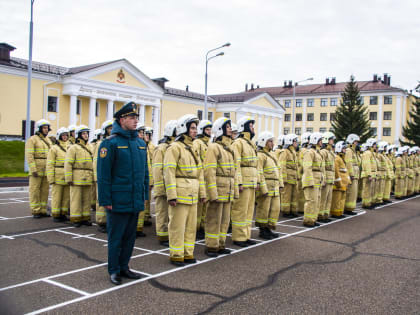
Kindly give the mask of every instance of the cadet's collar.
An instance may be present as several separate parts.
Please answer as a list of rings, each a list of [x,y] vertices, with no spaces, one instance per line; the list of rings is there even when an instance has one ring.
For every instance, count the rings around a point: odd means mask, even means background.
[[[78,144],[86,145],[86,141],[81,138],[77,138],[76,141]]]
[[[47,137],[45,136],[41,133],[42,132],[37,131],[36,133],[40,138],[44,139]]]
[[[250,132],[242,132],[244,138],[248,139],[246,140],[251,140],[251,136]]]
[[[264,147],[263,150],[264,152],[269,153],[272,151],[270,150],[266,147]]]
[[[173,142],[175,137],[167,137],[167,143],[169,144]]]
[[[320,149],[321,149],[319,145],[316,145],[315,148],[318,152]]]
[[[63,147],[67,147],[68,143],[68,141],[65,141],[59,140],[59,144]]]
[[[229,137],[223,135],[221,141],[222,144],[225,145],[230,146],[232,142],[232,139]]]
[[[331,144],[328,144],[327,146],[327,150],[332,151],[332,149],[333,149]]]
[[[288,148],[290,151],[295,152],[296,152],[296,150],[294,146],[292,145],[291,144]]]
[[[190,136],[186,135],[184,135],[184,139],[183,140],[184,144],[191,146],[192,146],[193,140]]]
[[[200,137],[205,144],[209,144],[208,143],[210,139],[210,137],[209,137],[205,134],[203,134],[202,137]]]

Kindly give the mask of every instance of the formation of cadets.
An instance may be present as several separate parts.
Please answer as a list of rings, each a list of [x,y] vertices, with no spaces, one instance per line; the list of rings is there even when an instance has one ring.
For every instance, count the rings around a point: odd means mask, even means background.
[[[161,245],[170,247],[170,262],[177,266],[195,262],[194,247],[196,239],[205,238],[205,254],[211,257],[230,253],[225,244],[227,233],[232,233],[233,244],[244,248],[256,243],[251,237],[252,223],[255,215],[255,225],[259,227],[259,237],[266,239],[277,238],[276,225],[280,215],[287,218],[297,217],[303,212],[303,226],[308,227],[320,226],[319,222],[331,222],[330,217],[338,218],[355,214],[356,202],[361,200],[363,209],[372,209],[390,201],[391,192],[398,200],[420,193],[420,147],[399,147],[371,138],[361,145],[358,134],[350,134],[345,141],[337,141],[332,133],[304,133],[300,138],[294,134],[282,135],[276,140],[271,132],[263,131],[253,142],[255,122],[251,117],[243,117],[235,124],[228,118],[219,118],[213,123],[207,120],[200,121],[193,115],[185,115],[179,119],[169,121],[164,128],[164,136],[156,147],[152,143],[153,129],[138,124],[137,128],[139,137],[147,143],[149,182],[149,199],[139,216],[136,235],[144,238],[143,226],[151,225],[150,200],[155,200],[156,236]],[[94,131],[94,139],[89,143],[89,128],[84,125],[58,129],[56,137],[49,137],[50,123],[44,119],[36,122],[36,134],[26,142],[26,157],[30,169],[29,184],[30,206],[34,219],[49,216],[46,211],[50,184],[52,188],[51,214],[55,222],[70,220],[76,227],[91,225],[91,211],[94,210],[99,231],[106,233],[106,210],[98,205],[96,200],[97,180],[96,169],[99,143],[111,135],[113,121],[105,121],[100,129]]]

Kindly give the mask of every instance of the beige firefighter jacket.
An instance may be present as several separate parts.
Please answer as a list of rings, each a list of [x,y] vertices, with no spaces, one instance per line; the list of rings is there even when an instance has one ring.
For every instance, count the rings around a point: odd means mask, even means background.
[[[198,138],[193,141],[193,148],[198,154],[200,158],[202,163],[204,162],[206,155],[206,154],[209,144],[210,137],[204,136],[199,138]]]
[[[404,179],[406,176],[406,167],[405,162],[402,156],[398,156],[395,160],[395,178],[400,179]]]
[[[387,163],[384,154],[380,152],[379,151],[376,155],[378,167],[377,172],[377,178],[385,179],[387,175],[388,172],[387,167]]]
[[[64,167],[65,171],[65,180],[67,184],[71,182],[75,185],[82,185],[80,186],[92,185],[93,181],[93,154],[88,148],[83,140],[77,138],[77,143],[69,147],[67,151],[66,156]]]
[[[303,159],[304,153],[309,149],[306,147],[301,147],[297,153],[297,160],[298,166],[297,177],[300,182],[302,180],[303,172]]]
[[[345,158],[345,154],[341,153],[342,154],[336,154],[335,159],[334,168],[334,172],[335,176],[333,189],[336,190],[342,191],[346,191],[347,187],[351,182],[351,180],[348,174],[348,173],[344,159]]]
[[[280,160],[279,162],[283,179],[283,183],[285,184],[286,183],[290,184],[295,185],[297,184],[298,174],[298,164],[297,157],[295,149],[291,144],[288,148],[284,149],[284,150],[280,155]]]
[[[175,200],[179,203],[186,204],[194,204],[198,202],[199,198],[206,198],[205,183],[203,173],[203,168],[197,153],[192,148],[192,139],[188,136],[184,135],[177,140],[170,144],[164,157],[164,178],[167,200]]]
[[[149,186],[153,186],[154,185],[154,181],[152,168],[153,162],[153,155],[156,148],[156,146],[151,142],[153,141],[149,141],[147,144],[147,159],[149,178]]]
[[[384,154],[385,159],[386,163],[386,167],[387,169],[386,174],[386,178],[387,180],[391,180],[394,179],[394,173],[393,164],[388,154]]]
[[[59,142],[52,146],[48,154],[46,172],[47,170],[47,179],[50,184],[67,185],[65,181],[64,170],[64,166],[66,154],[67,149],[69,144],[68,141],[64,142],[64,141],[59,140]]]
[[[302,188],[311,187],[313,186],[318,187],[324,185],[324,181],[323,174],[325,171],[323,164],[323,160],[320,153],[320,149],[317,145],[316,148],[312,147],[305,152],[303,158],[303,171],[302,184]]]
[[[47,160],[48,152],[52,144],[48,137],[44,137],[41,133],[37,132],[37,133],[29,138],[25,145],[25,153],[29,168],[29,175],[31,175],[35,172],[37,172],[39,176],[47,176],[46,169]]]
[[[91,151],[93,154],[93,172],[94,182],[97,182],[97,166],[99,150],[102,140],[99,140],[96,142],[95,151]]]
[[[154,182],[153,193],[155,197],[162,196],[166,196],[165,184],[164,179],[164,157],[167,150],[169,146],[173,141],[173,137],[169,137],[167,142],[160,143],[155,149],[152,159],[153,161],[152,169]]]
[[[258,155],[258,160],[260,176],[261,180],[260,189],[258,193],[262,195],[268,194],[268,196],[279,196],[280,193],[279,190],[280,187],[284,187],[283,181],[279,174],[279,170],[278,163],[273,152],[270,152],[267,148],[263,148],[258,150],[257,157]]]
[[[321,155],[323,158],[324,165],[325,167],[325,176],[326,184],[334,184],[335,176],[335,155],[331,146],[329,144],[328,146],[320,151]]]
[[[361,178],[370,177],[375,178],[376,176],[376,169],[377,167],[376,160],[373,155],[374,154],[372,150],[370,149],[363,152],[362,157],[362,169]]]
[[[361,177],[360,174],[360,166],[361,162],[359,157],[355,150],[355,146],[353,145],[346,149],[345,157],[345,161],[347,170],[350,177],[354,176],[354,179],[358,179]]]
[[[258,161],[256,149],[255,144],[251,141],[249,132],[243,132],[243,137],[239,137],[233,142],[232,147],[235,154],[236,159],[237,177],[237,185],[242,185],[243,188],[256,188],[257,184],[261,182],[258,173]]]

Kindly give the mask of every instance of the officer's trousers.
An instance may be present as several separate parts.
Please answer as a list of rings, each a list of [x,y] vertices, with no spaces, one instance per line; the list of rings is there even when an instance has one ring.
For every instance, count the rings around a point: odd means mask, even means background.
[[[70,221],[73,222],[90,221],[91,197],[91,185],[71,185],[70,188]]]
[[[136,237],[136,226],[138,213],[121,213],[107,210],[107,215],[108,221],[107,225],[108,243],[108,270],[109,274],[118,273],[123,270],[128,270],[129,268],[128,264],[132,253]]]
[[[199,202],[197,205],[197,230],[201,229],[199,228],[204,228],[205,224],[206,211],[208,206],[208,205],[207,201],[206,203]]]
[[[347,186],[346,195],[345,207],[345,211],[351,211],[355,210],[356,206],[357,199],[358,193],[359,180],[357,179],[353,179],[351,183]]]
[[[222,249],[225,249],[225,242],[230,220],[230,215],[232,203],[230,202],[218,202],[214,201],[207,204],[207,213],[205,223],[205,242],[208,252],[217,252]]]
[[[298,179],[297,184],[297,212],[302,214],[304,213],[304,209],[305,199],[304,192],[302,187],[302,183],[301,179]],[[292,213],[294,213],[293,210]]]
[[[318,215],[319,219],[325,219],[329,218],[330,214],[333,190],[333,184],[327,184],[321,188],[321,193],[320,210]]]
[[[305,199],[304,216],[303,223],[311,225],[314,225],[318,217],[320,204],[320,193],[321,189],[320,185],[316,185],[312,187],[308,187],[304,188]]]
[[[169,215],[169,222],[168,226],[169,234],[169,239],[170,259],[173,261],[184,261],[184,259],[194,259],[194,251],[196,232],[197,208],[197,203],[193,204],[184,204],[178,203],[175,207],[169,205],[168,211]]]
[[[383,197],[385,185],[385,180],[381,177],[380,179],[379,176],[376,180],[375,191],[376,189],[376,203],[382,203],[383,201]]]
[[[384,179],[384,186],[383,201],[387,201],[390,200],[391,189],[392,181],[389,179]]]
[[[46,214],[48,200],[49,188],[49,184],[46,176],[39,176],[35,177],[31,175],[29,178],[29,199],[31,211],[32,215],[41,214]]]
[[[365,177],[362,179],[363,183],[362,201],[362,205],[363,207],[367,207],[371,206],[372,200],[372,187],[374,184],[373,178],[370,182],[368,177]]]
[[[256,217],[255,221],[261,227],[268,227],[273,230],[275,230],[279,215],[280,211],[280,196],[266,196],[259,196],[257,199],[256,213]]]
[[[299,194],[297,186],[297,184],[293,184],[285,183],[281,198],[281,212],[285,214],[295,213],[296,214],[298,209],[297,208],[298,198]]]
[[[331,211],[331,215],[334,216],[339,216],[343,215],[346,197],[346,191],[337,190],[333,190],[332,196]]]
[[[251,238],[251,228],[255,205],[255,188],[244,188],[242,192],[240,192],[239,199],[235,199],[233,202],[231,214],[232,222],[232,241],[245,241]]]
[[[165,196],[158,196],[156,197],[155,198],[155,210],[156,218],[155,216],[156,221],[155,226],[156,224],[156,231],[157,237],[159,241],[168,241],[169,237],[168,226],[169,221],[168,210],[168,204],[167,197]]]
[[[51,209],[52,215],[54,218],[58,218],[63,215],[67,215],[68,213],[70,202],[70,186],[68,185],[63,185],[53,184],[52,187],[52,194]]]
[[[404,195],[404,182],[405,182],[404,178],[396,177],[395,180],[394,194],[396,198],[402,198]]]

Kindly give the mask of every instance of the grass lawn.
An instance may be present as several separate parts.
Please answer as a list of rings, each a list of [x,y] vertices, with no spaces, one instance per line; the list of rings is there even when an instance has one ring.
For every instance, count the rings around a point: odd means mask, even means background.
[[[23,177],[28,175],[24,171],[24,153],[25,143],[21,141],[0,141],[0,177]]]

